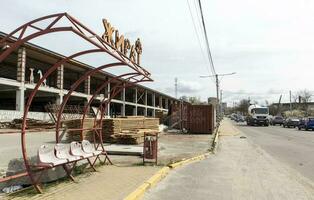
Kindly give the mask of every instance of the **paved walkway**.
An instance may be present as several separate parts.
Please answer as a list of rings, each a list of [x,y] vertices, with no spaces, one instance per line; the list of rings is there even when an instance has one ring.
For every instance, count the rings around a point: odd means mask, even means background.
[[[122,199],[134,190],[158,171],[161,167],[141,166],[142,158],[134,156],[116,156],[110,155],[111,160],[121,167],[113,166],[106,166],[98,167],[99,172],[93,173],[85,173],[77,177],[78,183],[75,183],[67,181],[59,183],[54,183],[44,187],[45,193],[41,195],[37,195],[33,190],[26,192],[22,192],[17,196],[12,196],[8,198],[21,199],[106,199],[114,200],[117,199]],[[204,134],[185,134],[163,133],[159,140],[159,154],[158,161],[159,165],[166,164],[186,158],[192,157],[201,153],[208,152],[211,142],[213,136]],[[18,141],[19,134],[0,134],[0,146],[2,145],[0,152],[0,173],[2,168],[6,169],[10,160],[14,157],[20,156],[19,145],[16,141]],[[54,133],[39,134],[33,133],[29,135],[29,146],[28,151],[29,155],[36,155],[36,150],[39,144],[53,144],[54,138]],[[0,200],[2,194],[0,192]],[[19,161],[19,163],[24,164]]]
[[[102,166],[97,168],[99,170],[98,172],[86,173],[76,177],[77,183],[66,181],[62,183],[57,183],[44,188],[46,193],[42,194],[34,194],[33,190],[28,194],[24,192],[17,196],[12,196],[8,199],[28,199],[33,200],[37,199],[54,200],[69,200],[73,199],[78,200],[85,200],[89,199],[98,200],[98,199],[105,200],[121,200],[134,190],[146,180],[156,173],[161,167],[146,167],[140,166],[128,167],[106,166]]]
[[[281,163],[272,157],[256,145],[252,144],[246,139],[244,134],[234,128],[230,121],[227,120],[222,123],[220,141],[218,153],[205,160],[185,166],[174,171],[153,189],[146,194],[144,199],[149,200],[169,199],[176,200],[193,199],[197,200],[202,199],[217,199],[221,200],[228,199],[238,200],[249,199],[257,199],[261,200],[278,199],[290,200],[301,199],[314,199],[314,186],[312,182],[293,169]]]

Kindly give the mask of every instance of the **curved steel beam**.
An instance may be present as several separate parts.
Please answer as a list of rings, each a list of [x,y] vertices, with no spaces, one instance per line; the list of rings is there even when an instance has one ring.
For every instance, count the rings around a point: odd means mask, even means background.
[[[26,130],[26,121],[27,117],[30,107],[32,101],[44,80],[54,71],[62,64],[69,60],[82,55],[90,53],[100,52],[104,52],[108,54],[127,65],[132,69],[141,74],[146,81],[153,81],[150,77],[150,73],[143,68],[128,59],[128,58],[105,41],[99,36],[85,26],[79,22],[74,18],[66,13],[60,13],[58,14],[50,15],[33,20],[21,26],[12,32],[7,36],[0,41],[0,46],[9,41],[9,48],[4,50],[0,55],[0,63],[11,53],[24,43],[29,41],[34,38],[50,33],[57,32],[70,31],[76,34],[85,40],[97,47],[96,49],[82,51],[67,57],[56,63],[50,68],[38,82],[29,96],[24,112],[22,126],[21,135],[23,159],[25,164],[26,170],[32,182],[35,183],[34,178],[31,173],[31,171],[27,155],[26,148],[25,138]],[[69,21],[72,25],[63,27],[59,27],[53,28],[53,26],[65,15]],[[50,18],[56,18],[45,28],[38,27],[35,23],[43,21]],[[38,30],[38,32],[33,33],[23,38],[25,31],[26,33],[27,28],[32,28]],[[18,37],[15,42],[11,37],[19,31],[21,31]],[[38,189],[34,183],[35,188],[40,192],[39,187]],[[90,36],[85,33],[88,32]]]
[[[62,103],[59,110],[58,110],[56,126],[56,133],[60,133],[59,132],[61,124],[61,116],[64,110],[66,104],[74,90],[84,81],[90,76],[104,69],[117,66],[122,66],[126,64],[119,62],[117,63],[112,63],[104,65],[101,66],[88,71],[74,83],[71,85],[71,89],[68,92],[66,96],[64,96]],[[58,144],[59,140],[59,136],[56,137],[56,141]],[[55,134],[57,135],[59,134]]]
[[[10,48],[6,49],[0,56],[0,63],[11,53],[24,43],[38,36],[54,32],[63,31],[71,31],[84,39],[90,43],[101,49],[113,57],[120,61],[125,63],[131,68],[136,71],[143,74],[146,78],[152,81],[150,77],[151,74],[146,70],[137,64],[133,62],[123,54],[117,50],[98,35],[92,31],[69,14],[65,13],[58,13],[60,14],[51,15],[44,17],[39,18],[25,24],[19,27],[19,28],[12,32],[6,37],[0,41],[0,44],[4,45],[5,41],[7,40],[20,30],[22,32],[15,43],[9,44]],[[56,28],[52,28],[64,15],[73,26],[60,27]],[[53,17],[57,18],[52,22],[44,29],[35,26],[34,23],[45,20]],[[28,27],[34,28],[39,31],[35,33],[31,34],[26,37],[22,39],[25,32]],[[83,32],[89,32],[90,36],[86,35],[87,34]],[[93,38],[95,38],[95,42]]]
[[[100,123],[98,128],[102,127],[104,112],[106,109],[106,107],[111,100],[113,98],[124,88],[130,87],[137,83],[142,82],[144,82],[148,80],[144,80],[144,76],[141,80],[138,80],[134,82],[129,82],[125,85],[123,87],[119,86],[114,87],[112,90],[116,92],[112,95],[110,95],[110,97],[107,101],[104,98],[100,105],[97,111],[96,116],[94,120],[94,126],[96,129],[97,123],[97,117],[99,110],[101,111],[100,118]],[[115,91],[117,87],[120,90]],[[102,133],[102,129],[100,129],[100,133]],[[102,105],[105,104],[105,107]],[[105,100],[106,102],[104,103]]]
[[[89,100],[87,105],[84,107],[83,114],[81,122],[81,129],[84,129],[84,124],[83,126],[85,118],[88,111],[88,108],[96,97],[100,92],[103,89],[107,86],[107,84],[111,83],[111,81],[114,81],[121,78],[125,76],[134,75],[127,79],[130,79],[134,77],[135,76],[142,75],[138,73],[129,73],[127,74],[121,75],[113,78],[101,84],[101,86],[97,88],[97,89],[93,94],[93,95],[90,100]],[[82,132],[84,131],[81,131],[81,138],[83,138]],[[97,118],[97,113],[96,116]]]

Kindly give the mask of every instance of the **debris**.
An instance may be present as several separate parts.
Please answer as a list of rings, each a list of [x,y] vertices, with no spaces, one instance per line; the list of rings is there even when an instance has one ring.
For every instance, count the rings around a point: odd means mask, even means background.
[[[240,136],[240,139],[246,139],[246,136]]]
[[[21,185],[11,185],[13,186],[6,187],[2,189],[3,192],[9,194],[7,193],[11,193],[14,192],[23,188],[23,186]]]
[[[49,129],[54,128],[54,123],[40,120],[32,119],[28,118],[26,122],[27,126],[26,129]],[[0,129],[21,129],[23,120],[22,118],[18,119],[15,119],[10,122],[0,122]]]

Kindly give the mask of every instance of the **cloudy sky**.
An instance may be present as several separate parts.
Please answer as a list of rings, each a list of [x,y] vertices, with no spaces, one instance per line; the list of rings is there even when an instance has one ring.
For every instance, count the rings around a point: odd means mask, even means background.
[[[289,101],[289,89],[294,93],[302,89],[314,90],[314,85],[311,84],[314,76],[313,60],[314,56],[314,2],[309,0],[261,0],[203,0],[202,2],[210,45],[217,73],[225,73],[236,72],[236,75],[225,77],[221,80],[221,88],[223,92],[224,100],[230,104],[243,98],[249,98],[263,103],[266,99],[271,102],[278,101],[280,94],[283,94],[283,101]],[[18,26],[35,18],[54,13],[67,12],[76,18],[100,35],[103,31],[101,19],[106,18],[127,37],[134,41],[140,36],[143,45],[142,66],[152,73],[154,82],[145,85],[174,96],[174,78],[178,78],[178,85],[179,95],[198,96],[204,100],[209,96],[215,96],[215,85],[212,79],[200,79],[199,75],[209,75],[209,65],[205,55],[205,48],[203,36],[198,22],[195,4],[196,0],[135,0],[131,1],[123,0],[108,1],[104,0],[57,0],[53,1],[43,0],[12,0],[1,5],[0,22],[0,30],[8,33]],[[52,39],[44,38],[33,41],[35,43],[65,55],[77,48],[82,47],[71,37],[52,35]],[[202,41],[200,47],[189,10],[188,3],[189,2],[195,22],[197,32]],[[96,57],[88,59],[96,61]]]

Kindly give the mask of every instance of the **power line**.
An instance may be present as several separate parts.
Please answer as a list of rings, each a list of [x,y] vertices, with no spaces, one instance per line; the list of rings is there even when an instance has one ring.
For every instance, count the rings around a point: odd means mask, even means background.
[[[213,61],[211,52],[208,39],[205,23],[205,22],[202,9],[201,0],[198,0],[198,2],[200,10],[202,22],[204,34],[205,35],[205,39],[207,50],[209,61],[211,65],[212,72],[215,76],[216,74],[215,67]]]
[[[187,0],[187,2],[190,14],[192,19],[193,25],[197,38],[199,46],[200,47],[203,58],[206,60],[206,58],[205,54],[203,50],[203,48],[201,44],[200,38],[198,33],[197,28],[195,24],[195,22],[192,12],[191,7],[189,1],[190,0]],[[206,66],[208,73],[210,72],[210,71],[207,65]]]
[[[201,25],[200,18],[196,4],[195,2],[194,5],[194,6],[196,10],[196,14],[197,14],[196,18],[197,26],[195,22],[195,21],[191,7],[189,0],[187,0],[188,7],[189,9],[190,15],[192,19],[194,30],[197,37],[198,43],[203,57],[206,61],[206,56],[204,52],[202,44],[198,31],[198,27],[201,28],[202,28]],[[213,73],[212,69],[210,70],[207,64],[206,67],[206,68],[209,74]],[[213,82],[215,82],[214,76],[212,79]],[[202,31],[200,33],[202,36]],[[212,71],[211,73],[209,72]]]

